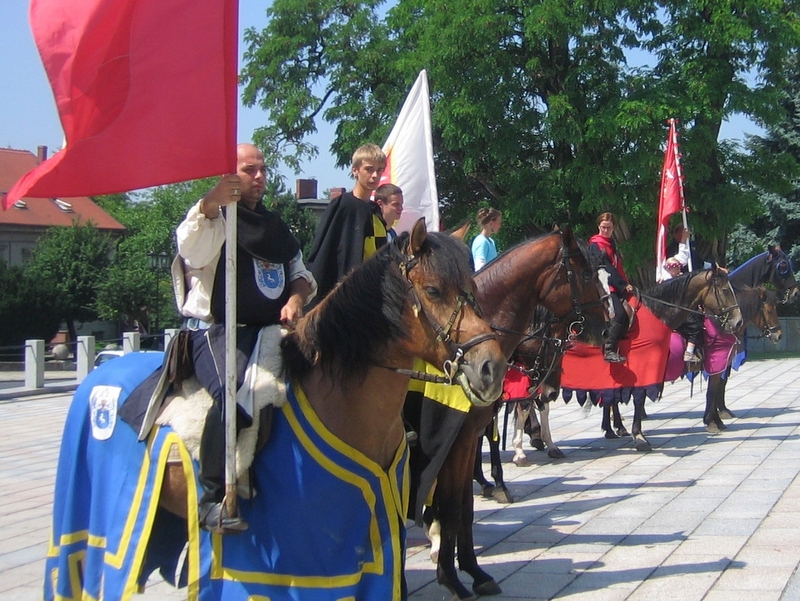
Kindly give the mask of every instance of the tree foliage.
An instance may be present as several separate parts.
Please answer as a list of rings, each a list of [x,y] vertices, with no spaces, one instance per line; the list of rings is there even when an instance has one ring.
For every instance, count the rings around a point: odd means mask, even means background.
[[[100,231],[92,222],[81,226],[76,222],[70,227],[50,227],[39,240],[33,250],[30,262],[25,267],[25,275],[39,284],[48,286],[53,290],[52,303],[48,310],[51,315],[66,323],[72,340],[76,340],[75,322],[91,321],[97,318],[95,300],[99,286],[111,261],[113,247],[109,235]]]
[[[596,214],[611,209],[621,218],[620,246],[631,269],[644,284],[651,276],[658,191],[668,117],[681,121],[687,201],[693,212],[690,225],[700,236],[698,247],[725,257],[728,233],[737,223],[753,219],[761,211],[753,182],[784,159],[779,153],[751,161],[742,147],[717,141],[723,120],[738,112],[766,125],[778,122],[785,111],[778,101],[785,77],[781,62],[799,46],[796,1],[673,0],[663,3],[636,1],[586,2],[582,0],[400,0],[386,12],[376,0],[300,2],[296,0],[275,0],[268,12],[269,21],[264,31],[247,30],[244,72],[244,102],[263,107],[269,119],[256,135],[259,142],[291,162],[311,158],[319,151],[307,142],[319,118],[336,124],[336,136],[329,149],[344,166],[354,148],[366,141],[384,140],[419,69],[427,68],[431,91],[434,148],[441,210],[446,224],[455,225],[485,203],[502,210],[506,220],[500,239],[549,230],[554,222],[572,224],[582,236],[591,235]]]
[[[0,262],[0,288],[3,292],[0,296],[0,347],[21,347],[27,339],[38,339],[51,340],[56,334],[62,320],[61,316],[53,310],[58,301],[54,290],[47,281],[36,278],[26,277],[23,267],[6,267],[5,263]],[[18,349],[4,349],[0,355],[19,361],[24,355],[24,350]]]

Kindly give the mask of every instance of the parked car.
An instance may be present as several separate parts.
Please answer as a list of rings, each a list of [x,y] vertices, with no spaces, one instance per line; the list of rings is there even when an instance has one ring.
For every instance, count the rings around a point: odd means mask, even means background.
[[[103,350],[96,354],[94,365],[94,369],[106,362],[123,355],[123,350]]]

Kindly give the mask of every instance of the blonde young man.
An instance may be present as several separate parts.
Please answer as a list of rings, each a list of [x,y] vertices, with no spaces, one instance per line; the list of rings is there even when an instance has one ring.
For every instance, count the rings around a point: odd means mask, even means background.
[[[386,157],[381,148],[374,144],[367,144],[358,148],[353,155],[351,171],[355,182],[353,189],[332,200],[321,217],[308,258],[308,267],[316,280],[318,287],[315,302],[319,302],[354,268],[360,265],[386,243],[387,231],[380,209],[370,198],[377,188],[386,165]]]

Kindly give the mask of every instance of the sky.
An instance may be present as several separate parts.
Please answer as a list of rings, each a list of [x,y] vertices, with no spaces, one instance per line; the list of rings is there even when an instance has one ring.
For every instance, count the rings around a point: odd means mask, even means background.
[[[28,20],[29,0],[2,0],[4,14],[0,20],[0,140],[0,148],[11,148],[36,152],[37,146],[44,145],[50,149],[50,153],[62,147],[64,138],[52,94],[30,31]],[[313,178],[318,180],[318,194],[331,187],[350,187],[351,181],[347,170],[336,168],[329,150],[334,134],[334,126],[318,120],[317,125],[319,132],[309,139],[321,152],[316,160],[304,162],[302,173],[294,173],[287,168],[282,169],[281,173],[292,192],[296,178]],[[266,8],[269,0],[240,0],[240,49],[240,55],[244,47],[241,37],[241,32],[248,27],[263,28],[266,24]],[[238,118],[238,140],[250,141],[254,130],[265,123],[265,115],[260,109],[240,107]],[[742,140],[745,133],[760,133],[759,128],[742,116],[734,116],[731,121],[723,124],[720,137]]]

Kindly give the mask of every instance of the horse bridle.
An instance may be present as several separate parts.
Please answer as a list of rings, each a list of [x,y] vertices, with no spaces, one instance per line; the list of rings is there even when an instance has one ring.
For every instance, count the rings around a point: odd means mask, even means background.
[[[437,322],[420,298],[409,277],[409,272],[420,262],[414,255],[406,256],[399,266],[400,270],[407,282],[407,291],[411,299],[413,311],[418,318],[422,316],[430,327],[436,332],[436,339],[444,344],[448,349],[450,356],[442,365],[442,370],[445,376],[439,376],[415,370],[408,370],[400,368],[386,368],[414,379],[430,382],[452,384],[462,364],[466,361],[465,356],[470,349],[484,342],[497,339],[494,332],[487,332],[476,336],[460,344],[451,338],[451,332],[456,320],[461,313],[465,305],[469,305],[478,316],[482,315],[480,308],[472,292],[464,290],[460,291],[454,308],[444,328]]]
[[[556,321],[552,320],[548,321],[531,334],[526,334],[522,341],[520,341],[520,345],[529,340],[539,339],[543,342],[535,356],[534,365],[529,368],[523,367],[513,362],[509,362],[509,368],[517,371],[527,376],[530,380],[540,384],[546,380],[554,370],[559,359],[566,351],[569,346],[569,340],[564,340],[558,337],[551,337],[538,332],[543,332],[551,326]],[[541,364],[544,358],[548,345],[552,345],[554,348],[553,356],[546,371],[541,375]]]
[[[703,304],[699,304],[697,309],[693,309],[642,293],[637,293],[641,298],[645,298],[652,302],[656,302],[666,306],[674,308],[694,314],[699,315],[710,315],[702,310]],[[714,317],[719,318],[720,324],[724,326],[729,321],[731,312],[735,309],[739,307],[738,302],[734,302],[734,304],[721,310],[719,314],[710,314]],[[716,304],[721,305],[720,298],[720,294],[716,286],[713,287],[715,298],[719,303]],[[727,285],[735,301],[736,296],[731,283],[728,280]],[[698,276],[701,272],[697,271]]]

